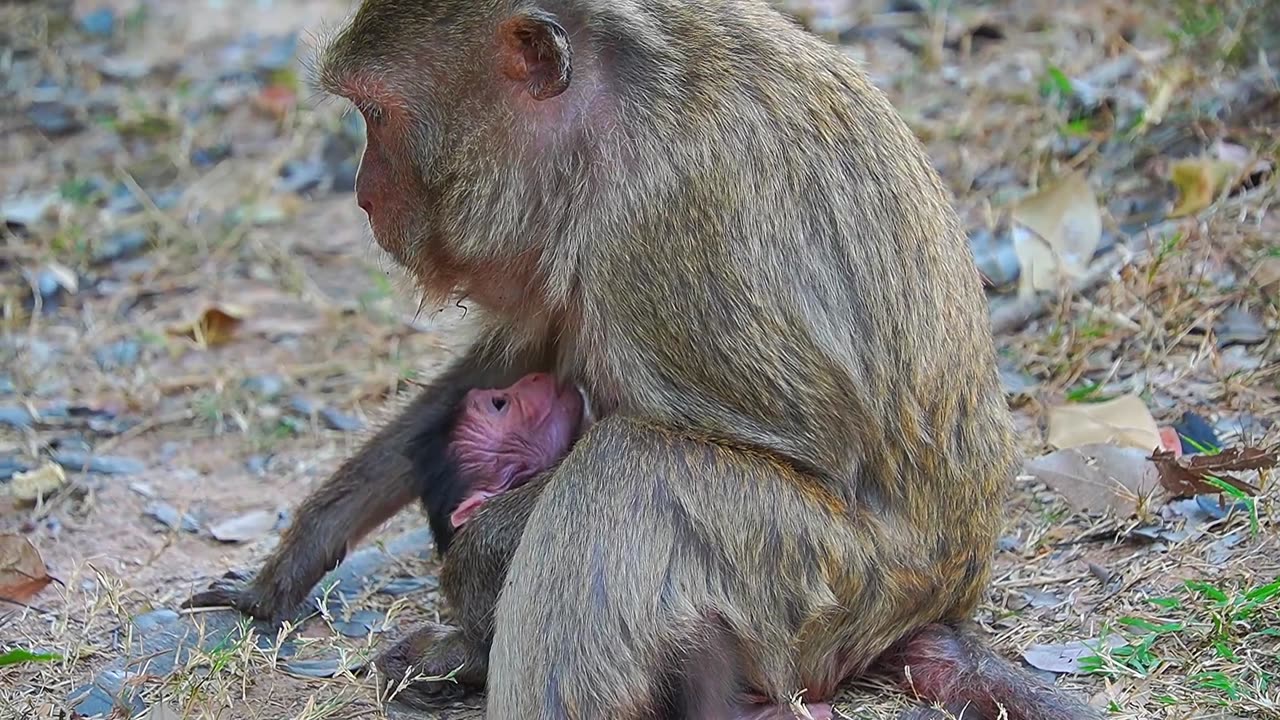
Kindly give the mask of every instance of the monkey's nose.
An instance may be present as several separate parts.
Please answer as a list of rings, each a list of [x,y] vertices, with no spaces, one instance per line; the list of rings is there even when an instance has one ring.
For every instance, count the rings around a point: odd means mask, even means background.
[[[357,203],[361,210],[365,212],[367,216],[371,217],[373,205],[371,200],[366,197],[357,196]]]

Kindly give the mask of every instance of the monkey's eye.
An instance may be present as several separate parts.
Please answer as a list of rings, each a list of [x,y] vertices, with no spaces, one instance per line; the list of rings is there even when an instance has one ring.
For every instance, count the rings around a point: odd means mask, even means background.
[[[493,408],[498,412],[502,412],[505,408],[507,404],[507,401],[505,397],[494,396],[491,401]]]

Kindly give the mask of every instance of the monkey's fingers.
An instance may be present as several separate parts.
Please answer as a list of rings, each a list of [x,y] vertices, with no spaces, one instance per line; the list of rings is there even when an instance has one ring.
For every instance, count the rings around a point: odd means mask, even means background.
[[[233,608],[256,619],[267,620],[275,620],[275,612],[273,608],[265,607],[249,582],[250,577],[241,572],[231,571],[213,582],[208,589],[195,593],[181,604],[180,608],[205,608],[222,607]]]

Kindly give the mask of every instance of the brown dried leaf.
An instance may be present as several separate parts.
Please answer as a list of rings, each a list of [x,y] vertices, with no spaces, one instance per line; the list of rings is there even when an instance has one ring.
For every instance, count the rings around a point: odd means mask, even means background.
[[[1241,176],[1242,167],[1234,162],[1203,157],[1179,160],[1170,166],[1170,180],[1179,190],[1179,200],[1169,215],[1170,219],[1194,214],[1210,206],[1224,190]]]
[[[1060,450],[1030,461],[1026,466],[1026,472],[1047,485],[1065,498],[1070,505],[1079,511],[1097,513],[1111,512],[1121,517],[1127,517],[1135,512],[1141,499],[1147,497],[1159,485],[1158,474],[1144,450],[1107,444],[1093,444]]]
[[[6,534],[0,536],[0,599],[18,603],[24,603],[37,594],[52,581],[37,548],[26,538],[18,535]]]
[[[1158,426],[1141,398],[1131,393],[1104,402],[1068,404],[1052,408],[1048,411],[1048,442],[1056,448],[1068,448],[1101,443],[1108,443],[1150,452],[1162,445]]]
[[[1226,473],[1273,468],[1280,463],[1280,446],[1267,449],[1247,447],[1234,447],[1226,449],[1215,455],[1201,455],[1178,458],[1171,452],[1159,450],[1149,456],[1159,471],[1161,483],[1173,498],[1181,498],[1204,494],[1222,494],[1222,489],[1207,482],[1208,477],[1214,477],[1250,496],[1255,496],[1259,491],[1258,486]]]
[[[187,337],[205,346],[211,347],[229,342],[248,314],[247,309],[239,305],[222,304],[208,306],[198,317],[190,321],[171,328],[171,333]]]
[[[1101,239],[1102,228],[1101,213],[1094,193],[1083,173],[1076,171],[1062,177],[1054,184],[1019,202],[1013,209],[1015,251],[1022,267],[1020,292],[1024,294],[1057,289],[1061,276],[1078,277],[1083,274]]]

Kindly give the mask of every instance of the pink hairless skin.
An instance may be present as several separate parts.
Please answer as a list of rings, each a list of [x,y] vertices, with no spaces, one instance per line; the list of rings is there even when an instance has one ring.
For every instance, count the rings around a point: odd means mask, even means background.
[[[451,437],[450,448],[463,482],[471,488],[451,515],[452,527],[459,528],[491,498],[518,487],[555,465],[566,455],[589,420],[581,392],[572,385],[562,386],[548,373],[531,373],[507,388],[471,390],[464,399],[462,411]]]

